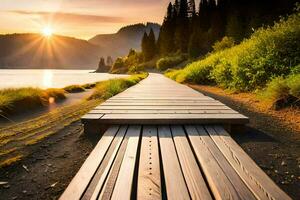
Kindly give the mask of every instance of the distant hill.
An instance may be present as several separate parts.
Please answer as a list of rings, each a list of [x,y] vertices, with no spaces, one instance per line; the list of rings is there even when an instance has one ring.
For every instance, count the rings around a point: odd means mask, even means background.
[[[61,36],[53,36],[48,39],[38,34],[11,34],[7,35],[0,35],[0,45],[1,49],[0,54],[0,68],[66,68],[87,69],[96,68],[101,51],[99,47],[84,40]]]
[[[39,34],[25,33],[27,34],[14,34],[0,35],[0,69],[7,68],[51,68],[74,69],[95,69],[97,68],[100,57],[112,56],[114,58],[121,56],[127,55],[129,48],[140,49],[141,41],[143,35],[145,31],[149,32],[152,27],[157,37],[159,33],[160,25],[151,23],[145,24],[137,24],[124,27],[114,34],[98,35],[88,41],[64,36],[55,35],[47,38]]]
[[[102,56],[111,56],[114,58],[121,56],[127,55],[127,52],[128,54],[130,48],[137,49],[135,50],[140,50],[141,48],[141,41],[144,33],[146,30],[149,34],[151,28],[153,29],[157,39],[160,30],[160,26],[159,24],[151,23],[144,24],[140,23],[140,24],[131,25],[121,28],[117,33],[113,34],[101,34],[94,37],[89,40],[88,41],[93,44],[100,46],[102,50],[101,52]]]

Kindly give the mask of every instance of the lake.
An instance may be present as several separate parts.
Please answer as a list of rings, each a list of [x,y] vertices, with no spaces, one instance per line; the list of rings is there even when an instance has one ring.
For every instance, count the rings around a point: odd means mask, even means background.
[[[29,69],[24,70],[12,69],[0,69],[0,88],[8,88],[31,87],[37,87],[46,89],[47,88],[62,88],[69,85],[78,84],[93,83],[99,81],[107,80],[113,78],[119,78],[128,76],[126,75],[117,75],[105,73],[90,73],[94,70],[67,70]]]

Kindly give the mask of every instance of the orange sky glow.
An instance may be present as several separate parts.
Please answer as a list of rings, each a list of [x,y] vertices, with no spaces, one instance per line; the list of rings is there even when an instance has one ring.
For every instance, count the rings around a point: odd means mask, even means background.
[[[52,27],[54,34],[70,36],[84,39],[88,39],[98,34],[113,33],[123,26],[136,23],[155,22],[162,23],[169,0],[1,0],[0,13],[0,34],[19,33],[27,33],[32,32],[37,33],[41,33],[45,27]]]

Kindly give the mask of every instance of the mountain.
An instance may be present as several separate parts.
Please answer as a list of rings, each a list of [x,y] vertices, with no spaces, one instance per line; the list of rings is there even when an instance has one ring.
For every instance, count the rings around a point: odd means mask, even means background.
[[[105,57],[107,56],[111,56],[114,58],[118,58],[116,57],[127,55],[129,51],[130,47],[131,48],[138,50],[142,49],[141,48],[141,42],[143,35],[145,31],[149,33],[151,28],[152,28],[155,34],[157,39],[160,30],[160,26],[159,24],[151,23],[144,24],[140,23],[141,24],[136,24],[127,26],[120,29],[117,33],[113,34],[101,34],[94,37],[88,40],[91,44],[97,45],[100,46],[101,50],[101,55]]]
[[[160,25],[152,23],[145,24],[137,24],[124,27],[114,34],[98,35],[88,41],[64,36],[54,35],[48,38],[38,34],[29,33],[23,34],[14,34],[0,35],[0,68],[46,68],[75,69],[95,69],[97,68],[100,57],[112,56],[114,58],[121,56],[127,55],[130,48],[140,49],[141,40],[145,31],[149,32],[152,27],[157,37],[159,33]]]
[[[49,38],[42,36],[39,34],[11,34],[7,35],[0,35],[0,45],[1,49],[0,54],[0,68],[65,68],[88,69],[94,68],[97,66],[99,57],[101,51],[99,47],[88,42],[87,41],[68,37],[54,35]]]

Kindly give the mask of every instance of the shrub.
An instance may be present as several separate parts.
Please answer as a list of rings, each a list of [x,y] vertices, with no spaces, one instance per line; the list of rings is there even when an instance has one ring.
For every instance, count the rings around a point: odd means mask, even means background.
[[[85,90],[84,86],[78,85],[71,85],[66,87],[65,86],[64,90],[69,93],[76,93],[85,91]]]
[[[117,58],[111,69],[111,73],[117,73],[138,72],[142,70],[142,68],[138,65],[143,62],[143,57],[142,53],[136,51],[132,49],[131,48],[127,56],[122,58]]]
[[[264,88],[269,81],[274,77],[282,76],[284,77],[290,74],[298,74],[300,70],[300,9],[299,5],[296,12],[288,17],[289,18],[282,19],[272,27],[261,28],[254,33],[250,38],[245,40],[240,44],[233,47],[211,53],[201,60],[192,63],[188,65],[181,71],[184,75],[177,74],[172,76],[176,79],[180,76],[186,81],[202,84],[206,84],[217,83],[220,87],[228,88],[240,91],[250,91]],[[215,45],[216,50],[222,49],[225,46],[222,41]]]
[[[262,91],[261,97],[265,100],[270,101],[272,104],[273,108],[278,109],[286,106],[295,105],[299,106],[300,104],[300,74],[296,75],[291,75],[286,78],[282,77],[282,76],[272,79],[267,85],[266,89]]]
[[[183,54],[179,54],[181,55],[170,56],[159,59],[156,64],[157,69],[161,70],[162,71],[163,71],[169,68],[176,67],[176,65],[180,64],[181,63],[186,60],[187,60],[187,56]]]
[[[235,42],[233,38],[225,36],[226,37],[223,37],[221,41],[217,41],[213,46],[213,51],[215,52],[225,50],[225,49],[233,47],[235,44]]]

